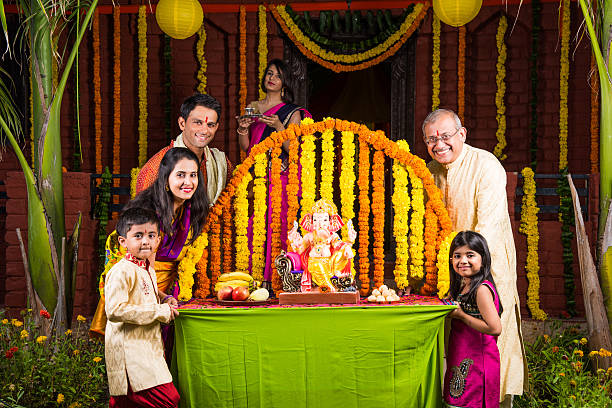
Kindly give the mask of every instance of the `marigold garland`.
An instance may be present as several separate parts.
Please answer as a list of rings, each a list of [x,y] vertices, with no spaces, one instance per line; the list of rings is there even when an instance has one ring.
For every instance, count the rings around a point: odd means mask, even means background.
[[[92,40],[93,62],[93,76],[94,98],[94,128],[95,150],[95,167],[97,175],[103,172],[102,161],[101,118],[101,88],[100,65],[100,40],[99,17],[99,12],[97,8],[94,13],[92,28]]]
[[[523,190],[524,194],[522,199],[521,220],[519,231],[527,236],[527,257],[525,269],[529,283],[527,293],[527,305],[533,318],[539,320],[546,320],[547,315],[540,307],[539,291],[540,287],[540,281],[538,273],[540,268],[539,263],[538,246],[539,242],[538,221],[538,215],[539,209],[537,205],[535,196],[536,192],[536,185],[534,177],[534,173],[531,168],[527,167],[521,171],[524,181]]]
[[[434,13],[432,20],[433,41],[432,64],[432,111],[437,110],[440,104],[440,51],[441,25],[440,19]]]
[[[210,225],[210,233],[209,237],[210,243],[210,254],[209,252],[210,260],[211,282],[213,287],[215,286],[221,273],[221,226],[221,221],[218,216],[215,216],[216,221]],[[220,211],[223,211],[224,206],[220,206]]]
[[[451,232],[442,242],[439,249],[437,257],[438,280],[437,284],[438,296],[441,300],[446,297],[450,288],[450,272],[449,268],[450,252],[450,248],[452,241],[458,232]]]
[[[496,36],[497,49],[498,51],[496,82],[497,86],[495,101],[497,109],[496,119],[498,126],[496,132],[496,137],[498,141],[493,152],[500,161],[506,160],[507,156],[503,151],[507,145],[506,138],[506,108],[504,102],[506,87],[505,79],[506,75],[506,70],[505,66],[507,55],[507,47],[504,40],[506,31],[508,26],[506,15],[501,15]]]
[[[260,170],[255,171],[262,174],[257,177],[265,179],[266,171],[265,156],[269,150],[278,147],[286,140],[309,135],[314,138],[313,132],[323,132],[326,128],[333,127],[339,131],[351,131],[359,135],[359,173],[358,182],[360,198],[359,229],[359,264],[362,293],[367,294],[369,290],[369,262],[368,257],[369,237],[369,213],[370,209],[369,188],[370,183],[369,172],[370,153],[368,143],[373,149],[384,152],[391,160],[397,160],[413,171],[415,176],[422,180],[423,190],[427,192],[428,199],[425,217],[426,231],[425,237],[426,249],[433,248],[433,256],[427,258],[429,266],[433,265],[433,269],[428,267],[427,285],[430,281],[433,285],[429,293],[435,292],[437,281],[435,262],[436,258],[436,245],[440,245],[450,233],[452,223],[443,203],[441,192],[437,187],[423,160],[402,149],[394,142],[387,139],[382,131],[373,132],[363,125],[336,119],[332,121],[292,125],[282,132],[276,132],[253,148],[250,154],[235,170],[233,176],[215,205],[211,208],[209,217],[203,231],[207,233],[218,220],[225,201],[234,196],[238,186],[244,179],[252,166],[256,164],[256,158],[264,156],[263,163]],[[199,262],[197,267],[198,285],[208,284],[206,278],[206,259]],[[208,293],[209,288],[198,287],[198,293]],[[264,186],[263,203],[266,203]]]
[[[267,21],[266,6],[259,4],[258,11],[259,38],[258,45],[258,82],[256,83],[261,83],[263,78],[265,74],[265,70],[267,63],[268,54],[267,39],[268,32],[267,27]],[[260,100],[264,98],[267,94],[259,86],[259,96]]]
[[[359,233],[358,237],[359,245],[358,251],[359,257],[359,278],[361,285],[360,292],[362,296],[366,296],[370,290],[370,285],[369,272],[370,268],[369,257],[369,228],[370,206],[369,190],[370,180],[369,170],[370,166],[370,149],[365,140],[359,134],[359,156],[358,179],[357,181],[359,189],[359,206],[358,221]]]
[[[271,230],[271,260],[275,260],[280,253],[282,248],[281,241],[281,216],[282,194],[283,190],[281,176],[281,167],[282,161],[280,157],[282,151],[280,146],[274,148],[272,152],[271,168],[270,173],[270,193],[271,212],[270,210],[271,218],[269,223]],[[273,273],[272,278],[273,290],[277,292],[282,289],[282,282],[278,273]]]
[[[437,286],[436,246],[437,233],[438,229],[437,222],[437,218],[433,209],[433,205],[428,201],[426,205],[425,222],[425,233],[424,231],[425,244],[424,248],[425,254],[425,272],[426,270],[425,282],[422,288],[422,293],[429,295],[433,294]]]
[[[409,285],[408,278],[408,263],[409,259],[408,244],[408,234],[409,230],[408,219],[408,215],[410,208],[410,195],[408,192],[408,173],[405,166],[395,160],[392,167],[394,186],[392,200],[394,210],[393,229],[393,234],[395,238],[395,253],[396,257],[394,273],[397,286],[400,289],[406,289]],[[407,145],[406,141],[400,140],[397,145],[403,144]]]
[[[147,32],[146,5],[140,5],[138,11],[138,65],[139,75],[138,79],[139,117],[138,125],[139,141],[138,139],[139,152],[138,157],[139,167],[142,167],[146,162],[148,157],[147,150],[147,143],[148,129],[147,120],[148,116],[147,87],[148,74],[147,65]]]
[[[202,94],[206,93],[207,81],[207,62],[205,56],[204,49],[207,37],[204,23],[203,21],[201,26],[197,33],[196,52],[199,68],[197,74],[197,78],[198,82],[197,91]]]
[[[247,94],[247,74],[246,47],[247,43],[246,32],[246,7],[241,4],[239,14],[239,30],[240,28],[239,36],[240,42],[239,47],[240,59],[239,63],[240,75],[239,102],[240,112],[244,112],[246,106]]]
[[[113,28],[114,32],[113,41],[114,45],[113,50],[113,74],[114,87],[113,96],[113,173],[117,174],[121,174],[120,165],[120,145],[121,137],[120,130],[121,120],[120,116],[121,110],[121,89],[120,85],[121,73],[121,45],[120,40],[121,36],[120,21],[120,6],[116,5],[113,9]],[[116,177],[113,181],[114,187],[119,187],[120,183],[120,179]],[[118,204],[119,196],[114,196],[114,203]]]
[[[283,31],[306,57],[319,64],[335,72],[344,72],[365,69],[378,64],[396,53],[411,35],[425,16],[430,4],[416,4],[412,13],[409,13],[399,29],[384,42],[373,48],[364,52],[353,54],[337,54],[323,49],[307,37],[293,21],[283,5],[271,6],[271,12]]]
[[[465,25],[459,27],[458,34],[458,49],[457,72],[457,79],[458,83],[457,87],[458,109],[457,114],[463,124],[464,123],[465,105],[465,71],[466,49],[466,28]]]
[[[248,193],[248,186],[252,178],[251,174],[247,173],[243,180],[237,186],[234,202],[234,221],[236,234],[235,243],[235,266],[237,271],[248,273],[249,261],[250,253],[248,247],[248,223],[249,217],[248,210],[249,206]]]
[[[140,168],[136,167],[138,168],[133,168],[131,169],[130,180],[130,195],[133,199],[136,195],[136,191],[137,179],[140,169]]]
[[[298,163],[299,159],[299,153],[300,145],[294,132],[290,130],[289,147],[289,155],[288,180],[286,189],[287,193],[287,202],[288,206],[287,215],[287,224],[290,230],[293,226],[294,221],[296,221],[299,208],[299,194],[300,190],[299,169]],[[307,123],[307,119],[312,123],[312,118],[305,118],[302,122],[302,124]]]
[[[599,95],[599,78],[597,74],[597,68],[594,55],[595,54],[591,53],[591,68],[590,72],[594,74],[591,77],[591,100],[590,131],[591,141],[590,160],[591,164],[590,169],[591,173],[599,173]]]
[[[326,128],[321,136],[321,148],[322,152],[321,167],[320,171],[321,175],[320,192],[320,197],[333,203],[333,196],[334,164],[335,155],[333,142],[334,140],[334,133],[333,128]],[[334,120],[329,118],[325,118],[324,121]]]
[[[203,298],[207,297],[209,293],[210,283],[206,272],[208,260],[208,253],[207,248],[209,244],[207,232],[203,231],[194,242],[187,250],[183,259],[179,262],[178,269],[179,285],[180,289],[179,300],[183,301],[188,300],[192,297]],[[194,284],[194,278],[197,282],[196,290],[192,293],[192,288]]]
[[[342,218],[346,221],[351,220],[355,217],[354,207],[355,197],[354,191],[356,178],[355,173],[355,136],[353,131],[341,131],[342,152],[341,169],[339,178],[341,209]],[[348,241],[348,233],[346,225],[343,228],[343,240]]]
[[[252,247],[252,275],[255,280],[262,281],[264,277],[265,259],[266,225],[267,195],[266,180],[267,156],[264,152],[255,157],[255,175],[253,191],[254,193],[254,209],[252,229],[253,230]]]
[[[570,0],[562,0],[562,33],[561,44],[560,67],[560,82],[559,123],[559,171],[568,167],[567,157],[568,151],[567,139],[568,133],[568,90],[569,68],[569,50],[570,28]]]
[[[315,137],[313,133],[302,134],[301,153],[300,159],[301,169],[301,181],[302,191],[301,208],[305,210],[303,213],[307,212],[314,205],[316,192],[315,156]]]
[[[374,216],[372,229],[373,233],[373,240],[374,272],[374,286],[378,287],[384,284],[384,232],[385,210],[385,191],[384,184],[385,162],[385,156],[382,151],[378,150],[374,152],[372,171],[372,200],[371,209]]]
[[[233,271],[233,258],[234,254],[232,249],[233,235],[234,229],[232,213],[231,208],[232,210],[231,200],[227,199],[225,203],[222,214],[223,222],[223,236],[222,240],[223,244],[223,273],[229,273]]]

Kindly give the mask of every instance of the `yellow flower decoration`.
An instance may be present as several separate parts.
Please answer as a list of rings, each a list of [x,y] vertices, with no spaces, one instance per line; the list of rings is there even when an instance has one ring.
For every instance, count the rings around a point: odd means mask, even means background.
[[[197,33],[196,52],[199,68],[197,74],[198,84],[197,89],[199,93],[206,93],[207,82],[207,78],[206,74],[207,70],[207,63],[204,52],[204,47],[206,42],[207,36],[205,29],[204,23],[203,22],[200,28]]]
[[[405,289],[410,285],[407,278],[408,274],[409,249],[408,240],[409,225],[408,224],[408,216],[410,208],[410,196],[408,192],[408,173],[405,166],[395,160],[392,167],[394,186],[392,197],[392,201],[394,209],[393,232],[395,239],[396,245],[395,249],[396,257],[394,273],[396,283],[399,289]],[[403,146],[408,144],[403,140],[399,140],[398,144],[399,146],[401,141]]]
[[[137,30],[138,34],[138,96],[139,116],[138,125],[139,141],[138,139],[139,152],[138,157],[139,167],[142,167],[147,161],[148,156],[147,152],[148,122],[148,110],[147,87],[148,74],[147,59],[148,52],[147,45],[147,28],[146,5],[140,5],[138,11],[138,26]]]
[[[80,315],[77,316],[77,321],[81,322],[85,322],[86,320],[86,318],[84,316]]]
[[[267,39],[268,32],[267,27],[267,21],[266,6],[260,4],[258,7],[258,20],[259,30],[258,53],[258,84],[260,84],[265,74],[265,70],[267,63],[268,54]],[[267,95],[259,85],[259,98],[262,99]]]
[[[464,25],[459,27],[458,32],[458,41],[457,74],[457,102],[458,106],[457,110],[457,114],[463,124],[465,122],[464,118],[465,106],[465,70],[466,48],[466,27]]]
[[[588,341],[587,339],[583,337],[583,338],[580,339],[580,343],[581,345],[585,345],[589,342]]]
[[[2,324],[8,324],[9,322],[9,320],[8,319],[4,319],[0,322],[2,322]]]
[[[301,208],[306,209],[311,209],[315,201],[316,183],[315,160],[315,137],[313,133],[302,135],[301,152],[300,162],[301,166],[301,181],[302,191]],[[302,124],[309,124],[309,121],[303,121]]]
[[[507,47],[504,40],[506,31],[508,26],[506,15],[501,15],[496,36],[498,55],[496,67],[497,67],[496,81],[497,87],[495,101],[497,109],[496,119],[498,124],[496,135],[498,142],[494,149],[493,153],[498,157],[500,161],[506,159],[507,155],[502,150],[507,146],[506,137],[506,108],[504,102],[506,87],[505,79],[506,75],[506,70],[505,66],[507,55]]]
[[[178,280],[180,291],[178,298],[179,301],[184,301],[192,299],[192,289],[194,282],[194,274],[196,269],[196,265],[201,258],[204,251],[208,246],[208,234],[203,231],[187,250],[183,258],[178,265]]]
[[[11,322],[13,326],[17,327],[21,327],[23,324],[23,322],[19,320],[15,319],[11,319],[13,320]]]
[[[559,91],[560,95],[559,110],[559,170],[565,169],[568,165],[567,159],[568,151],[567,139],[568,135],[568,90],[569,68],[569,50],[570,28],[570,0],[563,0],[561,5],[562,11],[562,33],[561,42],[560,65],[560,80]]]
[[[59,404],[63,403],[65,399],[64,395],[61,393],[59,393],[57,397],[56,402]]]
[[[527,236],[527,258],[525,267],[529,284],[527,292],[527,304],[533,318],[539,320],[546,320],[547,314],[540,308],[539,293],[540,286],[539,273],[539,263],[538,246],[539,242],[538,221],[537,213],[539,212],[535,197],[536,187],[533,170],[528,166],[521,171],[524,180],[521,216],[521,223],[519,231]]]
[[[378,287],[384,284],[384,233],[385,195],[384,181],[385,163],[385,156],[382,151],[376,150],[373,155],[372,178],[372,199],[371,208],[373,215],[372,231],[373,235],[372,250],[374,257],[374,286]]]
[[[101,357],[94,357],[93,360],[95,363],[98,363],[103,360],[102,359]]]
[[[132,168],[131,170],[130,191],[131,198],[133,198],[136,196],[136,192],[137,178],[140,171],[140,168]]]
[[[247,42],[246,31],[246,9],[244,5],[240,5],[239,10],[239,53],[240,57],[239,62],[240,82],[239,93],[239,102],[240,112],[244,112],[244,108],[246,107],[247,91],[247,75],[246,46]]]
[[[255,157],[255,175],[253,191],[254,195],[253,233],[252,244],[253,251],[252,256],[252,275],[255,280],[263,281],[263,276],[265,265],[265,245],[267,232],[266,230],[267,194],[266,182],[267,164],[267,155],[264,153]]]
[[[73,333],[71,329],[69,329],[65,331],[65,335],[68,336],[72,334]]]
[[[433,41],[432,64],[432,111],[438,109],[440,102],[440,49],[441,25],[440,19],[434,14],[432,19]]]
[[[40,344],[41,344],[47,340],[47,336],[39,336],[38,338],[37,336],[36,342]]]
[[[235,266],[237,271],[248,272],[249,261],[250,253],[248,247],[248,238],[247,233],[249,216],[248,211],[249,202],[248,199],[248,185],[252,178],[251,174],[247,172],[247,174],[238,186],[234,201],[234,211],[235,209],[234,221],[236,230],[235,247]]]
[[[333,201],[333,190],[334,158],[335,158],[333,141],[334,139],[334,133],[333,128],[326,128],[321,135],[321,140],[322,156],[320,174],[321,174],[320,193],[320,197],[331,202]],[[325,121],[330,118],[325,118],[324,121]]]
[[[452,232],[441,242],[437,257],[438,279],[437,285],[438,293],[438,297],[441,299],[445,298],[450,288],[450,272],[449,268],[450,248],[451,243],[457,233],[456,232]]]
[[[27,339],[29,337],[29,333],[25,330],[22,330],[20,333],[20,338],[23,339]]]
[[[75,355],[75,356],[79,354],[81,352],[77,349],[73,350],[73,355]]]
[[[583,355],[584,355],[582,350],[576,349],[573,352],[573,354],[580,356],[578,357],[583,357]]]
[[[354,207],[355,197],[354,190],[356,178],[355,171],[355,138],[354,131],[341,131],[342,151],[341,170],[339,178],[341,209],[341,215],[344,220],[348,221],[355,217]],[[348,234],[346,224],[342,230],[343,239],[348,241]]]

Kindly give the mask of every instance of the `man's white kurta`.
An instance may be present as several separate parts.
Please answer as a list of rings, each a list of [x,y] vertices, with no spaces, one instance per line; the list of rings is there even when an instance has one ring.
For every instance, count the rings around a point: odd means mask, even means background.
[[[520,395],[527,383],[527,369],[520,328],[520,317],[519,298],[516,285],[516,253],[508,209],[506,190],[506,172],[495,156],[489,152],[463,144],[462,151],[457,159],[449,164],[442,165],[434,160],[429,163],[428,167],[434,177],[435,182],[442,192],[443,199],[450,216],[454,231],[472,230],[482,234],[486,239],[492,256],[492,272],[504,310],[501,317],[502,331],[497,342],[500,354],[501,371],[500,380],[500,396],[502,400],[506,394]]]

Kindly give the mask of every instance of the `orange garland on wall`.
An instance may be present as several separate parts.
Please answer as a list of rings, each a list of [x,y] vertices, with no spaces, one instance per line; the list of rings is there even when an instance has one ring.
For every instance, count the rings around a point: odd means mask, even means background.
[[[221,273],[221,240],[220,236],[221,230],[221,224],[218,215],[216,222],[212,223],[210,229],[210,233],[209,237],[210,243],[210,259],[211,281],[212,286],[214,287]],[[220,206],[221,213],[226,206]]]
[[[222,217],[223,219],[223,273],[231,273],[233,270],[233,253],[232,248],[234,227],[231,200],[227,200],[223,209]]]
[[[113,10],[114,47],[113,48],[114,53],[113,58],[114,63],[113,68],[114,89],[113,94],[113,173],[120,174],[120,143],[121,137],[120,130],[121,120],[120,116],[121,110],[121,90],[120,86],[121,72],[121,67],[120,63],[121,57],[121,47],[120,38],[121,34],[120,25],[120,7],[118,4]],[[120,178],[115,178],[113,183],[114,187],[120,187]],[[118,204],[119,197],[114,195],[114,203]]]
[[[102,167],[102,151],[101,128],[101,89],[100,66],[100,40],[99,17],[98,9],[94,13],[92,28],[92,40],[93,62],[93,74],[94,96],[94,127],[95,149],[95,163],[96,173],[101,174],[103,170]]]
[[[288,132],[290,136],[289,160],[287,192],[288,209],[287,214],[287,221],[288,229],[292,228],[294,221],[296,221],[299,208],[299,199],[298,195],[300,189],[298,173],[299,149],[299,143],[294,132],[292,130]]]
[[[198,262],[196,266],[196,270],[194,278],[196,289],[193,293],[193,296],[199,298],[205,298],[209,295],[210,291],[210,281],[207,275],[208,255],[209,249],[205,248],[202,257]]]
[[[270,186],[271,218],[270,223],[271,233],[271,260],[273,263],[281,251],[281,215],[282,193],[281,168],[281,149],[279,145],[272,151],[272,155],[270,175]],[[278,273],[272,273],[272,288],[277,294],[282,288],[282,282]],[[287,227],[291,229],[292,225]]]
[[[369,220],[370,210],[369,187],[370,183],[369,176],[370,150],[364,137],[359,133],[359,158],[358,179],[357,183],[359,188],[359,208],[358,219],[359,233],[358,237],[359,245],[358,251],[359,257],[359,278],[361,285],[360,294],[365,297],[369,292],[370,286],[369,272],[370,268],[369,259]]]
[[[247,77],[246,79],[247,74],[246,63],[247,65],[246,56],[246,10],[244,5],[240,6],[239,20],[239,24],[240,32],[239,31],[240,41],[239,47],[240,59],[239,63],[240,71],[240,77],[239,100],[240,113],[244,112],[246,106],[247,94]]]
[[[373,158],[372,175],[372,200],[371,209],[374,216],[372,229],[373,235],[373,240],[372,249],[374,257],[374,286],[379,287],[384,284],[384,232],[385,210],[385,190],[384,186],[385,160],[385,154],[381,151],[376,151]]]
[[[457,88],[458,98],[458,111],[457,113],[462,123],[464,123],[465,105],[465,70],[466,48],[466,28],[464,24],[463,26],[459,27],[458,37],[459,41],[458,52],[457,76],[458,82]]]

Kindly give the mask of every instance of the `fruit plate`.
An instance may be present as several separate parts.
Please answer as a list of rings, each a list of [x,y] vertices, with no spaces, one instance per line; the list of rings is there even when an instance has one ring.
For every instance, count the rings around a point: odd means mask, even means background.
[[[262,301],[256,301],[246,300],[242,301],[226,300],[212,299],[212,302],[218,305],[227,306],[254,306],[270,304],[277,302],[277,299],[269,299]]]

